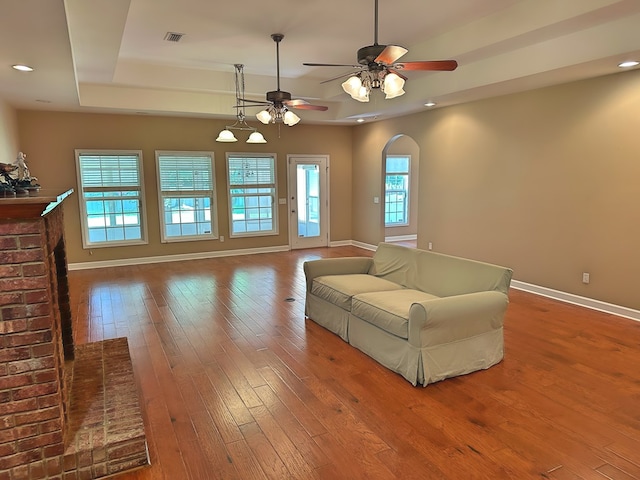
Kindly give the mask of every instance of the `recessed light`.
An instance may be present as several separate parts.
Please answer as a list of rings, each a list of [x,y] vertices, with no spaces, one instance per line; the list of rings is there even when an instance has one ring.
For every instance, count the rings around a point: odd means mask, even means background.
[[[29,72],[33,71],[33,68],[29,66],[25,65],[17,64],[16,65],[12,65],[12,69],[13,68],[16,70],[25,72]]]
[[[640,62],[636,61],[626,61],[619,64],[618,63],[618,67],[623,68],[629,68],[634,67],[640,64]]]
[[[364,118],[359,118],[355,121],[358,123],[363,123],[365,121]]]
[[[432,107],[436,105],[436,103],[432,101],[430,101],[424,104],[427,107]]]

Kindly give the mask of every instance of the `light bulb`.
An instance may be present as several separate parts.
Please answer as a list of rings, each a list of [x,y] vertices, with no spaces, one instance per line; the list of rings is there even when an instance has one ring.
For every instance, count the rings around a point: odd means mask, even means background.
[[[370,90],[367,86],[363,85],[358,89],[358,90],[355,95],[351,96],[356,100],[362,102],[369,102],[369,98]]]

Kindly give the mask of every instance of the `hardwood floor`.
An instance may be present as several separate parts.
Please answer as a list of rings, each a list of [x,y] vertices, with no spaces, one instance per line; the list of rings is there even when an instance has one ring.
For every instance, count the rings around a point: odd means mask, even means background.
[[[488,370],[417,388],[303,316],[305,286],[302,264],[305,260],[331,256],[372,255],[353,246],[228,258],[71,272],[70,281],[76,343],[127,336],[144,411],[151,466],[119,476],[118,480],[301,479],[640,479],[640,323],[551,300],[512,289],[506,321],[504,361]]]

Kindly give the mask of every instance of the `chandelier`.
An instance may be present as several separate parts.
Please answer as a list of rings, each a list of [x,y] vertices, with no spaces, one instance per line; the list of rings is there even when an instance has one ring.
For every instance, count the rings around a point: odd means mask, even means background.
[[[361,102],[368,102],[370,93],[372,89],[380,88],[385,95],[385,99],[391,99],[402,95],[406,92],[403,89],[405,83],[405,79],[399,75],[386,69],[376,69],[374,70],[363,70],[349,77],[342,85],[343,90],[354,99]]]
[[[245,92],[243,64],[235,64],[235,80],[236,102],[235,108],[237,108],[236,121],[233,125],[227,126],[219,134],[216,140],[218,142],[238,142],[232,130],[247,131],[253,132],[249,136],[246,142],[252,144],[263,143],[267,143],[262,134],[255,128],[248,125],[245,119],[245,101],[244,96]]]
[[[295,126],[300,120],[300,118],[283,104],[275,104],[269,106],[255,115],[257,119],[264,124],[275,123],[283,123],[288,126]]]

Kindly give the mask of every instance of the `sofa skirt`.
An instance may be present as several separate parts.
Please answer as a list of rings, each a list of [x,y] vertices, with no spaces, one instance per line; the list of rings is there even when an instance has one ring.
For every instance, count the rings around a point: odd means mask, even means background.
[[[424,367],[425,385],[453,377],[488,368],[500,362],[504,356],[503,327],[478,335],[447,343],[422,348],[422,358]]]
[[[344,341],[349,342],[348,332],[349,312],[312,294],[307,293],[306,304],[306,314],[309,319],[341,337]]]
[[[424,374],[420,349],[412,345],[406,340],[391,334],[351,314],[349,315],[348,332],[349,343],[387,368],[401,375],[414,386],[424,381]]]

